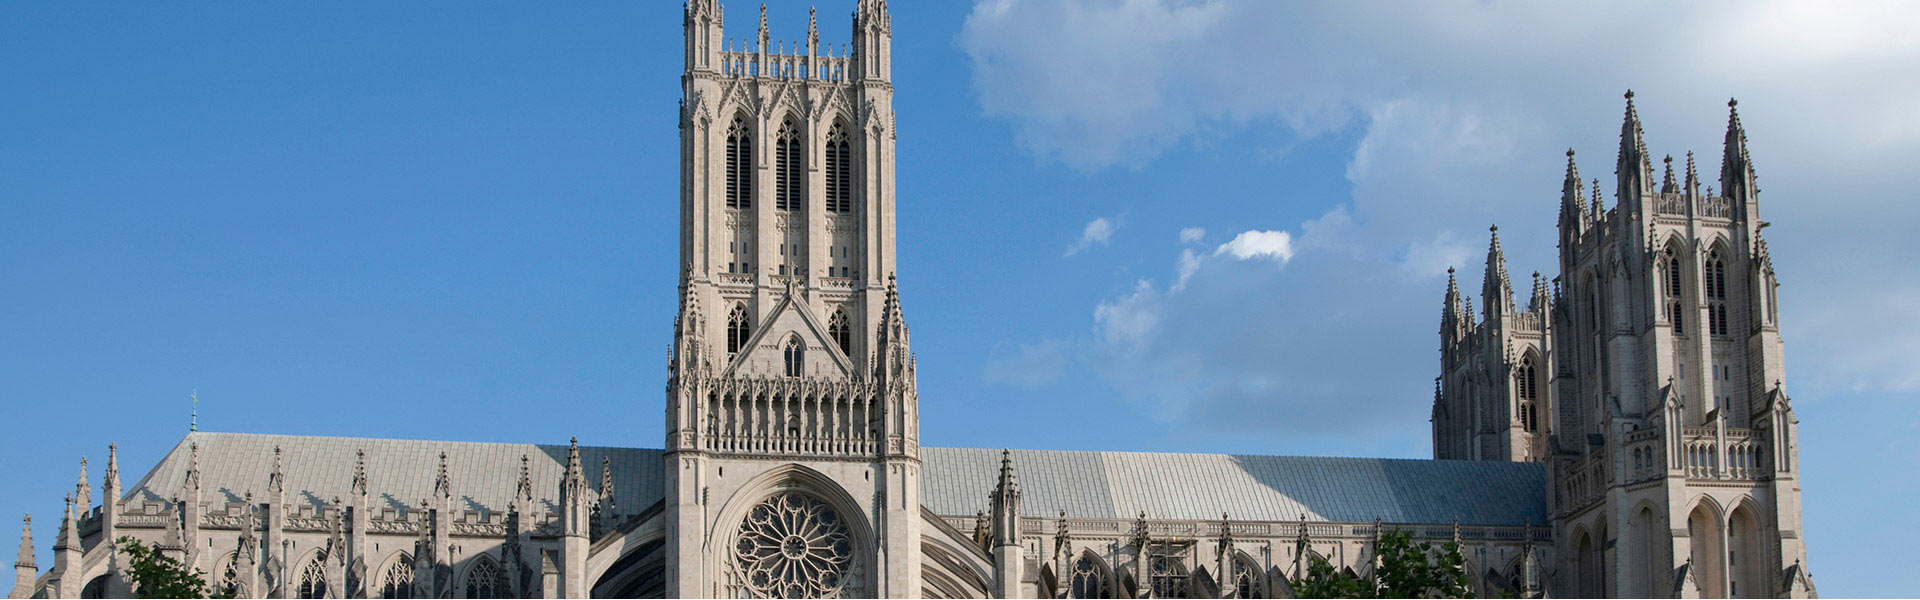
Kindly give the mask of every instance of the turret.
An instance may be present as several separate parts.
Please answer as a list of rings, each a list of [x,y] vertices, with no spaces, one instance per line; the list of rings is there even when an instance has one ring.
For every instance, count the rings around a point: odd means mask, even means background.
[[[64,498],[65,502],[64,511],[54,547],[54,563],[49,584],[49,595],[54,597],[71,598],[79,597],[83,581],[82,546],[77,532],[76,517],[73,496],[69,495]]]
[[[1620,148],[1616,166],[1618,181],[1616,192],[1621,205],[1630,207],[1629,211],[1638,211],[1643,198],[1652,193],[1652,178],[1651,163],[1643,138],[1642,126],[1633,102],[1634,93],[1630,90],[1625,95],[1627,104],[1621,132]]]
[[[597,517],[596,526],[598,535],[608,535],[618,524],[618,520],[614,514],[617,507],[614,497],[615,487],[609,457],[603,457],[601,479],[601,484],[595,509]]]
[[[1512,289],[1502,248],[1498,236],[1498,227],[1493,225],[1490,229],[1491,239],[1488,253],[1482,293],[1486,320],[1491,324],[1502,317],[1513,314],[1515,308]]]
[[[1463,333],[1462,324],[1465,308],[1463,304],[1463,298],[1458,290],[1454,267],[1448,267],[1448,273],[1447,288],[1444,300],[1441,331],[1443,340],[1443,353],[1453,341],[1459,340]]]
[[[38,574],[31,532],[31,515],[23,515],[23,521],[20,544],[15,565],[16,569],[16,582],[8,598],[28,598],[31,594]]]
[[[884,384],[906,380],[910,381],[914,364],[909,345],[908,331],[900,305],[896,279],[890,274],[876,340],[878,358],[874,375],[876,380]]]
[[[1684,188],[1682,192],[1691,197],[1698,197],[1700,192],[1699,181],[1693,152],[1689,151],[1686,155],[1686,167]]]
[[[716,0],[689,0],[685,6],[686,68],[690,71],[717,71],[723,36],[723,14]]]
[[[995,565],[995,598],[1018,598],[1024,563],[1020,527],[1020,512],[1021,494],[1012,467],[1010,451],[1004,449],[996,487],[989,496],[992,512],[991,549]]]
[[[580,457],[577,437],[570,442],[568,460],[559,492],[562,517],[562,596],[570,598],[587,598],[587,582],[584,574],[587,567],[591,504],[589,497],[590,492]]]
[[[1724,144],[1721,178],[1721,194],[1739,206],[1750,205],[1756,198],[1757,192],[1755,172],[1748,152],[1746,135],[1737,111],[1737,100],[1728,100],[1729,120]],[[1743,214],[1744,211],[1736,210],[1736,214]]]
[[[890,16],[886,0],[859,0],[853,19],[853,53],[859,79],[880,82],[890,82],[890,53],[891,33]]]
[[[1584,232],[1587,219],[1587,205],[1582,182],[1575,161],[1575,151],[1570,147],[1566,152],[1567,160],[1565,176],[1563,180],[1563,188],[1560,224],[1564,244],[1578,238],[1579,233]]]
[[[88,462],[84,455],[80,460],[79,472],[75,490],[75,498],[83,513],[92,506],[91,497],[91,490],[87,468]]]

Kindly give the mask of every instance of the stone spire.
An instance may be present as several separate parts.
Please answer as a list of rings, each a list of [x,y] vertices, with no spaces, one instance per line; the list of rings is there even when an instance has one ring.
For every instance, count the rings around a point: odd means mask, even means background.
[[[514,496],[516,505],[523,504],[530,508],[533,501],[533,492],[530,474],[530,460],[528,456],[523,454],[521,461],[520,473]]]
[[[272,496],[272,501],[275,506],[281,504],[284,492],[284,476],[282,470],[282,450],[277,444],[274,448],[273,462],[268,481],[267,490]]]
[[[363,449],[356,451],[356,460],[350,488],[351,493],[355,496],[365,496],[369,490],[368,476],[366,470],[365,453]]]
[[[16,580],[8,598],[26,598],[31,596],[38,574],[31,534],[31,516],[26,514],[23,518],[23,527],[21,535],[21,544],[15,565],[16,569]]]
[[[692,265],[688,265],[683,278],[680,313],[675,317],[673,356],[669,366],[671,377],[676,378],[683,374],[698,372],[707,366],[705,355],[704,337],[706,333],[704,316],[700,310],[697,291],[694,286],[695,271]]]
[[[1620,147],[1616,167],[1619,183],[1616,192],[1621,201],[1636,201],[1649,192],[1651,187],[1651,163],[1643,138],[1642,125],[1633,102],[1634,93],[1630,90],[1625,94],[1626,108],[1621,133]]]
[[[1491,238],[1484,279],[1482,296],[1486,319],[1492,321],[1502,316],[1513,312],[1514,306],[1513,294],[1503,250],[1498,237],[1498,225],[1490,227]]]
[[[562,517],[561,529],[562,543],[561,554],[562,570],[561,595],[565,597],[586,597],[589,583],[585,573],[588,555],[588,539],[591,531],[589,492],[588,484],[585,478],[577,438],[571,440],[564,478],[560,485],[560,501]]]
[[[78,504],[84,510],[88,507],[92,506],[91,499],[91,489],[87,470],[88,462],[84,455],[80,460],[80,465],[78,477],[75,490],[75,497]]]
[[[768,50],[770,38],[766,4],[763,2],[760,6],[760,12],[757,38],[759,47],[758,50],[761,54],[765,54]]]
[[[1664,173],[1662,186],[1660,192],[1666,194],[1679,193],[1680,189],[1675,174],[1673,167],[1673,157],[1670,155],[1666,155],[1663,160],[1664,166]]]
[[[112,503],[118,500],[116,493],[121,487],[119,468],[117,462],[117,444],[110,444],[108,461],[103,474],[103,488],[109,496],[103,499],[104,503]]]
[[[16,566],[31,569],[36,568],[35,555],[31,531],[31,515],[26,513],[23,517],[23,523],[20,544],[17,556]]]
[[[1539,313],[1545,310],[1550,304],[1550,297],[1546,281],[1538,271],[1532,273],[1533,283],[1532,292],[1527,312]]]
[[[1728,103],[1729,111],[1728,129],[1726,133],[1721,176],[1721,192],[1723,196],[1740,201],[1749,200],[1757,190],[1755,186],[1756,177],[1747,148],[1747,138],[1737,112],[1737,100],[1730,99]]]
[[[1455,268],[1449,267],[1447,271],[1447,287],[1444,300],[1441,329],[1443,339],[1448,340],[1456,339],[1463,333],[1462,322],[1465,318],[1466,310],[1455,276]]]
[[[68,550],[79,551],[82,547],[77,531],[77,516],[73,497],[69,495],[64,498],[65,507],[54,549],[57,552]]]
[[[197,501],[201,488],[201,473],[198,458],[198,443],[192,443],[190,447],[189,463],[183,486],[184,495]],[[278,455],[276,450],[275,476],[278,476]]]
[[[819,44],[819,38],[817,22],[817,10],[810,6],[809,9],[809,18],[807,39],[807,43],[809,55],[816,55]]]
[[[1605,213],[1604,205],[1598,178],[1592,180],[1592,191],[1591,189],[1592,201],[1590,207],[1591,212],[1590,216],[1591,220],[1598,221],[1604,217]]]
[[[877,335],[878,361],[875,378],[883,382],[907,379],[913,369],[908,330],[901,308],[896,278],[890,274]]]
[[[610,464],[610,457],[603,457],[602,464],[601,484],[596,508],[600,521],[599,525],[600,531],[604,533],[609,532],[618,524],[614,514],[617,507],[615,500],[615,484]]]
[[[1685,180],[1683,192],[1691,196],[1698,196],[1700,191],[1700,186],[1693,151],[1687,151],[1686,156]]]
[[[1580,223],[1586,212],[1586,201],[1583,188],[1583,184],[1575,162],[1575,151],[1570,147],[1566,152],[1567,160],[1565,176],[1563,182],[1563,189],[1561,219],[1562,228],[1567,229]]]
[[[438,469],[436,480],[433,492],[435,499],[442,501],[442,504],[451,499],[452,494],[447,454],[443,451],[439,454]]]
[[[992,537],[994,546],[1015,545],[1020,543],[1019,518],[1021,495],[1012,464],[1010,450],[1003,450],[1002,458],[997,483],[990,495],[993,528]]]

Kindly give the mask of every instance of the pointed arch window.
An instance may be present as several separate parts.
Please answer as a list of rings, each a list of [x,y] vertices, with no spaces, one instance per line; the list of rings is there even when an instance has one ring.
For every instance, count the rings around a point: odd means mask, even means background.
[[[1516,370],[1515,379],[1515,385],[1518,396],[1518,419],[1525,431],[1532,432],[1537,431],[1537,400],[1538,396],[1537,373],[1532,357],[1528,356],[1522,360],[1520,367]]]
[[[802,375],[805,361],[805,346],[797,335],[789,337],[784,349],[785,373],[788,377],[798,377]]]
[[[1258,565],[1243,554],[1235,557],[1231,564],[1230,583],[1233,587],[1237,598],[1267,598],[1263,573]]]
[[[1726,269],[1725,261],[1718,250],[1714,250],[1709,256],[1705,271],[1708,305],[1709,330],[1711,335],[1720,336],[1729,335],[1726,304],[1727,294]]]
[[[843,354],[851,357],[852,353],[851,348],[851,330],[845,308],[836,309],[830,320],[828,329],[829,334]]]
[[[1068,591],[1071,598],[1089,599],[1112,598],[1107,574],[1103,566],[1091,554],[1083,554],[1074,564],[1068,583]]]
[[[830,131],[824,154],[825,161],[827,206],[832,212],[847,213],[851,211],[853,181],[849,137],[843,123],[836,122]]]
[[[381,598],[411,598],[413,594],[414,575],[413,560],[409,554],[401,553],[393,565],[383,574],[381,586]]]
[[[492,558],[482,555],[476,562],[469,572],[465,587],[465,598],[509,598],[507,575]]]
[[[1674,301],[1671,305],[1671,324],[1672,334],[1677,337],[1685,335],[1685,316],[1682,303],[1678,301]]]
[[[727,334],[727,351],[730,356],[741,351],[747,342],[751,331],[751,322],[746,313],[744,304],[736,304],[729,315]]]
[[[217,572],[217,581],[212,590],[215,594],[226,597],[237,597],[241,596],[240,583],[240,576],[237,553],[229,553],[221,561]]]
[[[1666,267],[1665,271],[1667,296],[1678,299],[1682,294],[1683,289],[1681,281],[1680,259],[1672,249],[1666,250]]]
[[[776,179],[776,208],[785,211],[803,211],[805,194],[804,175],[804,158],[803,145],[799,127],[789,118],[781,125],[776,142],[776,160],[777,164]]]
[[[326,598],[330,595],[324,563],[326,556],[326,552],[318,552],[301,568],[295,597],[303,599],[313,599]]]
[[[1189,573],[1180,558],[1165,550],[1150,554],[1149,563],[1149,576],[1153,598],[1184,598],[1189,596]]]
[[[752,130],[743,115],[736,115],[728,130],[726,141],[726,158],[725,171],[727,208],[748,209],[752,208],[753,188],[753,151]]]

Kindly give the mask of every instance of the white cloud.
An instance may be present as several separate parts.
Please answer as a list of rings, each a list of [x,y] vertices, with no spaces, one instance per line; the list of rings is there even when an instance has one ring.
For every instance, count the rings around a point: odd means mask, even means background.
[[[1229,255],[1239,260],[1245,260],[1253,258],[1262,258],[1284,263],[1291,259],[1294,253],[1290,234],[1284,231],[1269,231],[1250,230],[1241,233],[1229,242],[1218,247],[1214,255]]]
[[[1095,245],[1107,245],[1118,226],[1115,221],[1102,217],[1093,220],[1086,225],[1079,239],[1066,250],[1064,255],[1069,257],[1079,253]]]
[[[1139,281],[1095,304],[1090,333],[1064,343],[1068,358],[1114,396],[1196,440],[1230,432],[1339,446],[1356,440],[1411,439],[1391,453],[1418,454],[1428,434],[1426,418],[1437,363],[1435,327],[1446,267],[1457,267],[1462,289],[1478,291],[1488,225],[1499,223],[1512,274],[1557,271],[1555,222],[1566,149],[1575,148],[1583,179],[1597,179],[1610,200],[1624,91],[1631,87],[1654,155],[1697,153],[1700,174],[1715,184],[1728,96],[1737,96],[1764,192],[1761,204],[1777,273],[1791,392],[1802,407],[1920,391],[1920,281],[1902,265],[1920,262],[1920,241],[1909,230],[1920,219],[1907,172],[1920,158],[1920,43],[1920,4],[1888,2],[1833,4],[1785,0],[1744,3],[1543,3],[1506,0],[1304,3],[1191,0],[991,0],[978,3],[959,36],[982,112],[1005,122],[1035,159],[1084,171],[1146,168],[1171,149],[1245,143],[1278,154],[1355,139],[1343,171],[1350,193],[1324,199],[1322,216],[1285,232],[1290,255],[1239,255],[1183,234],[1163,282]],[[1621,44],[1615,31],[1638,31],[1634,44]]]
[[[994,383],[1008,383],[1028,388],[1034,388],[1055,382],[1064,374],[1069,365],[1068,345],[1063,339],[1046,339],[1032,344],[1016,344],[1003,340],[994,346],[987,357],[984,376],[986,381]]]
[[[1200,227],[1187,227],[1179,231],[1179,239],[1181,244],[1198,243],[1205,237],[1205,229]]]
[[[1236,371],[1202,359],[1236,330],[1285,329],[1288,336],[1315,333],[1286,323],[1376,301],[1384,285],[1432,304],[1397,298],[1376,306],[1375,321],[1398,321],[1418,333],[1379,338],[1428,350],[1439,291],[1434,281],[1450,266],[1461,269],[1463,288],[1477,289],[1487,225],[1499,222],[1512,273],[1555,272],[1555,222],[1565,149],[1575,147],[1584,179],[1599,178],[1609,199],[1624,91],[1633,87],[1649,145],[1657,155],[1697,152],[1703,177],[1715,179],[1728,97],[1737,95],[1760,174],[1775,266],[1788,286],[1812,291],[1803,303],[1783,286],[1783,328],[1791,341],[1792,377],[1863,390],[1915,390],[1920,324],[1878,308],[1913,303],[1911,274],[1887,286],[1891,265],[1920,261],[1920,242],[1896,223],[1920,222],[1920,203],[1909,202],[1907,166],[1920,159],[1920,116],[1909,99],[1920,96],[1920,3],[1876,2],[1838,6],[1807,1],[1546,4],[1505,1],[1272,3],[1195,0],[994,0],[977,3],[960,36],[983,112],[1008,121],[1023,147],[1040,159],[1084,170],[1143,167],[1167,149],[1228,135],[1253,136],[1280,148],[1339,131],[1358,135],[1346,168],[1351,197],[1325,199],[1332,209],[1289,236],[1243,234],[1212,252],[1183,250],[1168,287],[1139,286],[1098,306],[1096,340],[1122,340],[1145,356],[1239,383],[1187,392],[1201,401],[1177,400],[1187,418],[1229,405],[1260,411],[1261,389],[1319,390],[1330,397],[1353,394],[1353,369],[1306,373],[1278,364],[1293,348],[1242,344],[1270,352],[1265,366]],[[1373,369],[1363,380],[1429,381],[1435,365],[1429,351],[1392,363],[1355,348]],[[1117,388],[1158,370],[1128,361],[1108,374]],[[1262,256],[1283,262],[1308,247],[1315,258],[1280,271],[1240,257]],[[1239,323],[1216,337],[1176,333],[1213,329],[1202,318]],[[1322,299],[1289,311],[1273,308],[1304,295]],[[1348,339],[1353,332],[1331,329],[1310,344]],[[1638,44],[1621,45],[1612,31],[1639,30]],[[1267,304],[1240,301],[1247,293],[1268,293]]]

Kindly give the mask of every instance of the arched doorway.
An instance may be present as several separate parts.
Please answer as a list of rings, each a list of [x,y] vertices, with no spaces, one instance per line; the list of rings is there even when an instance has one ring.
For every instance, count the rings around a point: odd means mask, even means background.
[[[1727,597],[1722,587],[1725,551],[1718,512],[1714,510],[1710,503],[1703,501],[1688,514],[1688,525],[1692,571],[1702,597],[1716,598]]]

